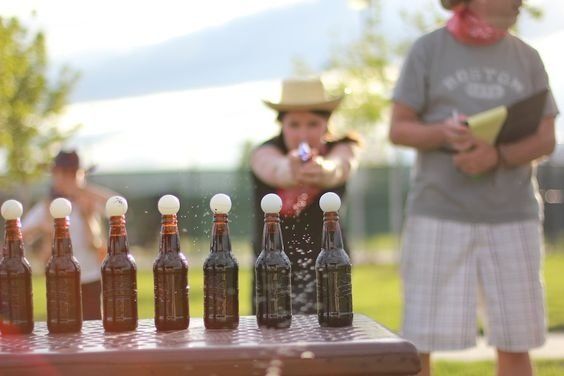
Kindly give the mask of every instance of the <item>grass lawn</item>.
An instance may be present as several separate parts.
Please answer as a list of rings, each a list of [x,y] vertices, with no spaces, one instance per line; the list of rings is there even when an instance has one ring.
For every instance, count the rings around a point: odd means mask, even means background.
[[[554,331],[564,331],[564,252],[560,252],[558,253],[551,253],[547,255],[544,267],[545,282],[547,301],[549,325],[549,330]]]
[[[434,375],[445,375],[470,376],[495,375],[495,364],[493,361],[461,362],[441,361],[439,362],[434,362],[432,366],[432,371]],[[536,376],[559,376],[564,375],[564,359],[562,360],[535,360],[533,365]]]

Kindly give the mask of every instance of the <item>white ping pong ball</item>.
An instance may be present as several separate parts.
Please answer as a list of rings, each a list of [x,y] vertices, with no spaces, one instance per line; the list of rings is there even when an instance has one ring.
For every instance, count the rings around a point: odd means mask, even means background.
[[[336,212],[340,209],[341,205],[341,200],[339,196],[335,193],[333,192],[328,192],[324,194],[320,197],[319,203],[320,207],[323,212]]]
[[[72,205],[70,201],[64,198],[56,198],[51,202],[50,207],[50,213],[53,218],[64,218],[70,215],[72,210]]]
[[[177,214],[180,208],[180,201],[176,196],[168,194],[170,195],[165,195],[160,198],[158,202],[158,208],[159,212],[163,215],[172,215]]]
[[[108,218],[116,216],[123,216],[127,212],[128,206],[126,199],[120,196],[112,196],[107,200],[105,210],[106,208],[106,214]]]
[[[17,219],[21,217],[23,213],[23,207],[20,202],[16,200],[11,199],[4,202],[1,207],[1,213],[2,217],[6,220],[13,220]]]
[[[214,214],[228,214],[231,209],[232,205],[231,199],[227,194],[219,193],[215,195],[210,199],[210,208]]]
[[[261,207],[264,213],[279,213],[282,208],[282,202],[281,198],[277,195],[273,193],[271,193],[264,196],[261,201]]]

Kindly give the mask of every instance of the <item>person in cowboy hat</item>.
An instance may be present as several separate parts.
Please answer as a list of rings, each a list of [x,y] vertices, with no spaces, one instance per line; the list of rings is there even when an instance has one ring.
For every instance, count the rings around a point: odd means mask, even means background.
[[[404,293],[403,335],[417,346],[421,354],[423,376],[430,373],[430,352],[461,349],[475,346],[477,297],[481,291],[486,309],[488,342],[498,350],[498,375],[532,375],[532,369],[528,351],[544,343],[546,327],[540,268],[543,243],[541,208],[533,165],[536,160],[551,153],[555,146],[554,123],[558,110],[549,90],[536,133],[513,142],[492,145],[474,136],[469,128],[460,124],[458,113],[472,115],[500,105],[508,105],[550,88],[547,75],[538,52],[507,31],[516,21],[522,1],[516,0],[441,0],[441,4],[453,13],[446,25],[418,39],[413,45],[404,63],[394,92],[390,136],[393,143],[414,148],[418,154],[414,167],[402,242],[401,270]]]
[[[260,206],[260,202],[263,196],[269,193],[277,193],[282,199],[281,221],[285,250],[292,263],[292,304],[294,313],[317,313],[316,306],[315,262],[320,249],[323,215],[317,203],[321,195],[328,191],[333,191],[343,198],[346,190],[346,183],[357,165],[359,139],[351,135],[337,139],[329,130],[329,119],[342,101],[343,96],[329,97],[319,77],[314,79],[287,79],[283,81],[280,102],[264,101],[267,106],[277,112],[277,119],[280,125],[280,133],[255,148],[251,157],[251,165],[254,194],[255,221],[253,243],[255,258],[260,254],[262,241],[263,215]]]
[[[100,302],[101,288],[101,277],[100,270],[101,262],[105,254],[105,247],[102,223],[106,199],[116,194],[108,189],[87,183],[85,179],[86,172],[80,165],[80,159],[75,150],[67,151],[62,150],[55,156],[51,171],[51,185],[49,197],[40,201],[32,207],[22,220],[22,234],[26,242],[31,243],[41,239],[39,251],[41,257],[46,263],[51,255],[51,243],[53,228],[53,221],[49,213],[50,201],[61,196],[71,201],[73,208],[70,217],[70,230],[73,252],[81,267],[81,280],[83,315],[83,320],[95,320],[101,318],[101,306]]]

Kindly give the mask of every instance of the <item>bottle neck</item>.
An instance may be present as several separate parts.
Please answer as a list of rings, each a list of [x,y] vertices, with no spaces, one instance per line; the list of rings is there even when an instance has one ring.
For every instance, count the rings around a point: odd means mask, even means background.
[[[8,257],[12,258],[17,257],[24,257],[23,237],[22,236],[20,218],[12,220],[7,220],[5,223],[5,228],[4,247],[2,253],[4,257]]]
[[[342,234],[340,226],[339,217],[336,212],[326,212],[324,215],[324,220],[322,236],[322,248],[327,251],[333,251],[340,250],[344,249]]]
[[[70,222],[68,217],[63,218],[56,218],[54,221],[54,235],[52,247],[52,252],[53,256],[67,256],[72,255],[72,245],[70,235],[69,226]]]
[[[163,215],[161,221],[161,231],[159,253],[178,253],[180,250],[177,216],[175,213],[171,215]]]
[[[210,252],[231,252],[231,247],[229,231],[228,222],[228,218],[227,214],[214,214],[210,248]]]
[[[280,222],[280,218],[278,213],[266,213],[264,217],[263,238],[263,249],[266,251],[273,251],[284,252],[284,247],[282,237]]]
[[[108,244],[108,255],[126,254],[129,252],[128,245],[126,229],[125,224],[125,216],[114,216],[110,218],[110,226]]]

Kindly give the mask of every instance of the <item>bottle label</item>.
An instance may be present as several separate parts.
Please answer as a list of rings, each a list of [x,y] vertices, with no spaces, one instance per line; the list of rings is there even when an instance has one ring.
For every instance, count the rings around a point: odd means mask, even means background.
[[[68,276],[57,276],[47,277],[47,305],[48,321],[54,320],[58,323],[74,322],[80,318],[81,307],[80,286],[80,282],[77,275],[70,275]]]
[[[353,312],[352,301],[352,293],[351,272],[349,266],[338,266],[330,265],[326,267],[317,269],[317,278],[318,284],[317,295],[318,309],[319,313],[331,316],[339,316],[343,314],[349,314]]]
[[[188,317],[188,289],[186,276],[183,271],[165,272],[159,271],[156,275],[155,292],[156,304],[155,308],[157,317],[166,320],[176,320]]]
[[[132,271],[127,273],[103,273],[103,307],[105,319],[114,321],[115,322],[137,320],[137,292],[135,276]]]
[[[223,319],[238,315],[238,293],[237,270],[225,268],[224,266],[215,266],[213,270],[209,270],[205,271],[204,290],[204,314],[206,318],[213,319]]]
[[[0,321],[9,322],[16,324],[29,321],[32,317],[32,293],[30,276],[26,275],[11,276],[9,279],[6,274],[5,275],[0,276]]]
[[[262,276],[259,275],[259,285],[257,288],[257,300],[259,303],[259,310],[262,316],[266,318],[276,319],[291,316],[291,291],[290,270],[286,268],[281,268],[277,265],[272,266],[266,266],[266,269],[261,272]]]

